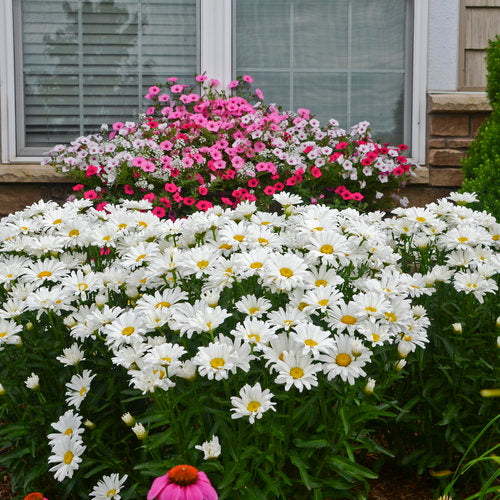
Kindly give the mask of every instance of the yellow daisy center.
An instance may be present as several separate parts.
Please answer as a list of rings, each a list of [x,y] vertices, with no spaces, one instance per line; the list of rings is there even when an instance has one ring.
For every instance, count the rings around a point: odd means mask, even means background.
[[[71,237],[78,236],[79,234],[79,230],[75,229],[74,229],[69,232],[69,237]]]
[[[112,489],[108,491],[106,495],[107,498],[112,497],[110,496],[115,496],[116,494],[116,489]]]
[[[254,263],[250,264],[250,268],[254,269],[258,269],[262,267],[264,265],[260,262],[252,262]]]
[[[319,301],[318,304],[323,307],[327,305],[328,305],[329,301],[328,299],[323,299]]]
[[[6,336],[7,334],[7,332],[0,332],[0,338],[2,338]]]
[[[317,227],[315,227],[314,230],[318,231],[322,231],[323,229],[323,227],[319,226]]]
[[[298,308],[300,311],[304,311],[302,310],[309,305],[308,303],[304,302],[300,302],[298,306]]]
[[[288,278],[290,278],[292,275],[293,277],[293,271],[290,269],[285,267],[280,269],[280,274],[285,277]]]
[[[252,412],[256,412],[259,408],[262,405],[258,402],[256,401],[252,401],[248,404],[247,409],[248,411]]]
[[[379,335],[374,333],[375,334],[372,334],[373,343],[374,342],[378,342],[380,340],[380,336]]]
[[[341,353],[336,356],[336,364],[343,367],[347,367],[351,362],[352,361],[351,356],[345,353]]]
[[[328,244],[325,244],[321,246],[320,251],[325,254],[332,254],[333,252],[333,248],[332,246]]]
[[[303,369],[299,367],[293,367],[290,371],[290,375],[291,375],[293,379],[298,379],[303,377],[304,373]]]
[[[122,331],[122,334],[125,336],[129,336],[133,334],[135,330],[135,328],[131,326],[127,326],[129,327],[125,327]]]
[[[225,363],[223,359],[221,358],[215,358],[210,361],[210,365],[215,369],[219,369],[225,365]]]
[[[67,465],[71,464],[71,463],[73,459],[74,455],[71,451],[67,450],[69,451],[65,452],[64,457],[63,456],[64,461]]]
[[[138,262],[146,257],[146,254],[142,254],[140,255],[136,258],[136,262]]]
[[[44,277],[49,277],[53,274],[49,271],[42,271],[38,274],[38,278],[40,278],[40,279]]]
[[[86,387],[82,387],[79,393],[81,397],[82,396],[87,392],[87,391]]]
[[[396,315],[392,312],[386,312],[385,315],[388,321],[395,322],[397,319]]]
[[[138,224],[138,225],[143,227],[147,227],[149,225],[144,221],[140,221]]]
[[[267,239],[263,238],[258,238],[258,242],[263,246],[267,246],[269,243],[269,241]]]
[[[244,239],[245,238],[244,235],[237,234],[239,235],[235,235],[233,238],[239,242],[242,242]]]
[[[420,222],[424,222],[427,220],[423,217],[416,217],[416,220]]]
[[[86,291],[84,290],[88,289],[88,285],[85,283],[79,283],[78,285],[78,289],[81,291]]]
[[[220,245],[219,249],[222,249],[229,250],[233,247],[232,246],[226,243],[224,243]]]
[[[253,315],[261,310],[257,307],[252,307],[249,309],[249,313],[252,315]]]
[[[209,262],[205,260],[204,260],[197,262],[197,266],[200,268],[198,269],[205,269],[209,264]]]
[[[163,361],[169,364],[171,362],[171,358],[169,357],[165,357],[161,358],[162,360]]]
[[[498,241],[500,239],[500,235],[498,234],[496,234],[492,236],[492,238],[494,241]]]
[[[317,342],[311,339],[307,339],[303,342],[307,345],[311,347],[313,347],[317,345]]]
[[[162,307],[169,308],[171,305],[171,303],[166,301],[162,301],[162,302],[157,303],[155,307],[156,309],[159,308],[164,308]]]
[[[322,286],[326,287],[327,285],[327,281],[322,279],[318,279],[317,281],[316,279],[315,286],[318,287]]]
[[[128,226],[127,225],[126,223],[122,223],[118,225],[118,228],[120,229],[124,229]]]
[[[68,428],[64,433],[64,435],[71,435],[73,433],[73,429],[72,428]]]
[[[377,312],[377,309],[371,306],[369,306],[365,308],[366,311],[374,313]]]
[[[257,334],[250,334],[249,336],[248,334],[248,339],[251,340],[253,339],[254,340],[257,342],[260,342],[260,336]]]
[[[404,340],[408,342],[412,340],[412,336],[410,335],[405,335],[404,338]]]
[[[58,218],[60,219],[57,219],[53,221],[53,225],[56,225],[62,223],[62,219]]]
[[[345,324],[352,325],[356,324],[357,321],[355,317],[350,315],[346,315],[341,318],[341,322]]]
[[[468,239],[467,237],[459,237],[458,240],[462,243],[464,243],[469,240]]]
[[[109,242],[111,238],[109,235],[107,235],[102,238],[102,239],[107,242]]]

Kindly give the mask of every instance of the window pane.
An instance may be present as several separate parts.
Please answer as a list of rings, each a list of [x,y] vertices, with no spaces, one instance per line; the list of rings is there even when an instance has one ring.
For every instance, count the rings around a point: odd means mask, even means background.
[[[179,76],[185,80],[191,79],[198,69],[198,17],[197,0],[16,0],[17,10],[17,91],[22,94],[21,107],[18,111],[18,119],[24,126],[18,139],[18,148],[47,148],[58,142],[67,142],[77,135],[97,132],[102,122],[135,119],[143,107],[143,96],[147,87],[170,76]]]
[[[408,70],[411,53],[407,48],[409,11],[412,0],[281,0],[277,2],[265,0],[234,0],[235,15],[234,42],[236,49],[235,73],[257,75],[256,83],[263,91],[267,102],[275,101],[287,108],[307,107],[323,122],[331,118],[337,119],[346,128],[367,119],[372,125],[373,136],[384,141],[403,142],[405,118],[411,111],[404,106],[410,101],[405,94],[411,75]]]

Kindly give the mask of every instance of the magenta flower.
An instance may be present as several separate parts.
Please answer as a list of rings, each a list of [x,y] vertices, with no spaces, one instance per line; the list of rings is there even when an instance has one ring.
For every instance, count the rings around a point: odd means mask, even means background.
[[[147,496],[147,500],[152,500],[156,499],[161,500],[182,500],[186,499],[195,500],[218,500],[218,496],[205,473],[196,469],[195,467],[188,465],[179,465],[169,470],[166,474],[155,479]]]

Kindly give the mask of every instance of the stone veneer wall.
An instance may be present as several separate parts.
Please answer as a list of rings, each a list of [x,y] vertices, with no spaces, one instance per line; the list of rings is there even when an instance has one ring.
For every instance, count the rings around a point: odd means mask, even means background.
[[[408,187],[401,191],[400,195],[408,197],[412,205],[421,206],[447,194],[461,185],[463,178],[460,166],[460,161],[477,132],[479,126],[490,113],[491,109],[485,93],[432,93],[428,95],[427,122],[428,137],[427,142],[427,165],[421,169]],[[0,216],[19,210],[40,199],[62,201],[71,193],[71,180],[57,174],[51,168],[38,165],[0,165]]]

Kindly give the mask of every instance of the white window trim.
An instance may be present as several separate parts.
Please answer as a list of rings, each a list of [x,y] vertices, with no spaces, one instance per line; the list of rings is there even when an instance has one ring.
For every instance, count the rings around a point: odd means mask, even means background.
[[[20,157],[16,155],[16,121],[15,96],[14,51],[13,14],[13,0],[5,0],[0,3],[0,43],[4,50],[0,50],[0,105],[1,159],[2,163],[38,163],[42,157]],[[200,15],[201,72],[219,80],[224,87],[232,78],[232,0],[202,0]],[[429,0],[414,0],[413,13],[413,47],[411,133],[412,143],[412,160],[420,164],[425,164],[426,148],[426,110],[427,76],[428,20]]]

